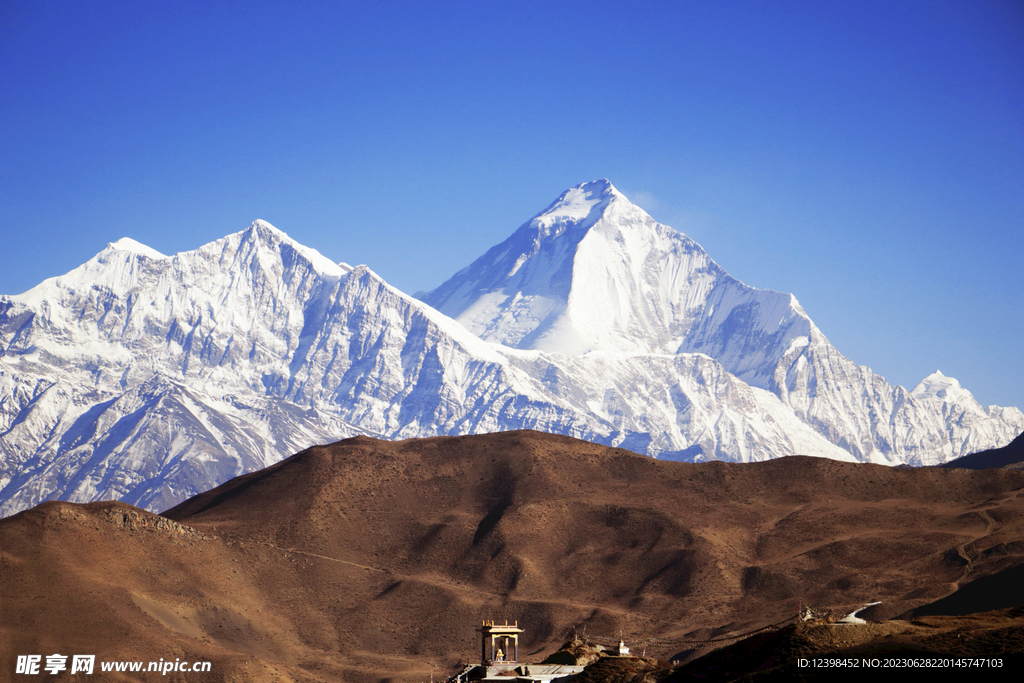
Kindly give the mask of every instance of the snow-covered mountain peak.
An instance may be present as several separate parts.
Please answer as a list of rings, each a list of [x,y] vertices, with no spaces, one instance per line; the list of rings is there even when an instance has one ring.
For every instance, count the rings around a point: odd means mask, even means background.
[[[695,352],[727,356],[730,337],[739,337],[739,330],[769,337],[782,354],[796,337],[809,337],[811,324],[792,295],[752,289],[730,277],[690,238],[659,223],[633,204],[606,179],[574,186],[508,238],[433,292],[423,295],[424,301],[453,317],[482,338],[509,346],[579,355],[595,350],[662,353]],[[736,349],[748,360],[726,367],[751,377],[749,349]],[[771,373],[764,374],[756,386],[767,386]]]
[[[250,229],[256,228],[260,228],[272,231],[278,233],[283,236],[288,236],[283,231],[277,228],[268,222],[262,219],[256,219],[250,224]]]
[[[171,258],[131,238],[124,237],[108,244],[87,262],[62,275],[48,279],[24,293],[11,297],[13,301],[28,306],[37,306],[49,309],[50,305],[81,292],[98,289],[123,291],[136,285],[144,268],[139,263],[169,263]]]
[[[577,227],[589,227],[600,217],[604,209],[617,200],[628,201],[606,178],[581,184],[567,190],[561,195],[546,209],[533,219],[528,225],[541,228],[543,232],[549,232],[552,227],[578,223]]]
[[[261,219],[256,219],[244,230],[234,235],[229,235],[228,239],[235,237],[240,241],[248,241],[270,245],[276,245],[283,242],[297,244],[288,234],[272,225],[268,222]]]
[[[106,250],[126,252],[140,254],[153,259],[164,259],[169,257],[148,246],[128,237],[123,237],[113,242],[108,244]]]
[[[246,230],[226,238],[230,240],[235,237],[240,244],[248,242],[258,245],[264,245],[273,249],[278,249],[283,245],[299,254],[310,263],[314,270],[323,277],[333,280],[339,279],[352,269],[343,264],[339,264],[324,256],[317,250],[306,246],[291,238],[288,234],[262,219],[255,219]]]
[[[523,238],[531,238],[535,252],[541,243],[551,239],[568,240],[574,244],[580,242],[588,232],[596,230],[607,235],[623,247],[627,247],[631,237],[641,237],[659,229],[666,229],[673,234],[679,234],[665,226],[660,226],[642,209],[632,203],[605,178],[576,186],[566,191],[548,207],[521,227],[517,232]]]
[[[959,381],[954,378],[946,376],[937,370],[924,378],[912,391],[911,395],[916,399],[934,399],[951,402],[955,401],[960,402],[969,399],[971,403],[977,403],[971,393],[960,385]]]
[[[916,396],[928,394],[932,395],[949,387],[960,387],[958,380],[954,378],[945,376],[939,369],[927,376],[913,389],[912,394]]]

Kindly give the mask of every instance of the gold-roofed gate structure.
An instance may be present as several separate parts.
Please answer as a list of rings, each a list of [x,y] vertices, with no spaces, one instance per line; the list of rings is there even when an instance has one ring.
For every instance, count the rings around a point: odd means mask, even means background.
[[[499,624],[492,620],[483,620],[481,628],[477,630],[481,635],[481,664],[486,666],[498,663],[517,663],[519,657],[518,644],[518,636],[525,631],[518,627],[518,620],[509,625],[507,619],[503,624]],[[491,643],[488,649],[488,639]]]

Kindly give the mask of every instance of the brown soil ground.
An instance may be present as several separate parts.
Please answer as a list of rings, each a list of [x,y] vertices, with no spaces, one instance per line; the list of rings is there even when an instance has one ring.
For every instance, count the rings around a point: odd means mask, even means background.
[[[245,475],[158,516],[118,503],[48,503],[0,522],[0,681],[12,676],[16,654],[96,654],[99,659],[212,661],[212,673],[161,677],[187,681],[420,681],[442,676],[478,656],[480,619],[517,619],[526,630],[520,645],[521,660],[540,661],[560,646],[573,626],[608,645],[622,639],[657,659],[692,658],[767,625],[792,619],[801,603],[843,610],[881,599],[864,617],[887,620],[977,584],[986,576],[1015,578],[1014,568],[1024,563],[1024,472],[1002,470],[897,469],[799,456],[750,465],[664,463],[617,449],[535,432],[385,442],[362,437],[308,450],[263,471]],[[1015,597],[1007,594],[985,609],[1009,608]],[[111,675],[95,680],[139,680]]]

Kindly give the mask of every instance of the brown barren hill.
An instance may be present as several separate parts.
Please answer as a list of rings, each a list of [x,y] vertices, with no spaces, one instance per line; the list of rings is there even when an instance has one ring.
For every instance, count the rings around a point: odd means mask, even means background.
[[[313,681],[426,680],[479,657],[478,625],[482,619],[515,620],[524,628],[519,659],[538,662],[562,644],[572,627],[601,642],[621,637],[663,659],[700,646],[693,641],[722,640],[795,617],[800,601],[821,608],[848,609],[881,599],[868,617],[885,619],[935,601],[985,576],[1002,576],[1024,562],[1024,473],[1006,470],[895,469],[800,456],[753,464],[663,462],[562,436],[521,432],[389,442],[360,437],[307,450],[260,472],[244,475],[156,516],[119,503],[48,503],[0,522],[0,646],[5,654],[0,680],[12,675],[17,654],[96,654],[98,660],[210,661],[210,674],[177,674],[180,680]],[[105,674],[105,680],[139,680],[127,674]]]

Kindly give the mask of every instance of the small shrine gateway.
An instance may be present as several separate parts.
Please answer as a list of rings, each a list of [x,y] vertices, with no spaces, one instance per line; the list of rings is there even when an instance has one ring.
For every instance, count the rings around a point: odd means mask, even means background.
[[[518,625],[518,621],[499,623],[493,620],[484,620],[476,632],[481,633],[481,659],[479,664],[467,664],[461,671],[448,677],[444,683],[569,683],[571,678],[584,670],[584,665],[540,664],[527,664],[519,662],[519,636],[525,632]]]
[[[492,620],[483,620],[481,628],[477,630],[481,635],[481,664],[486,666],[498,663],[517,663],[519,658],[518,641],[519,634],[523,633],[523,629],[519,629],[517,619],[511,626],[506,619],[505,624],[498,624]],[[491,643],[488,648],[488,639]]]

